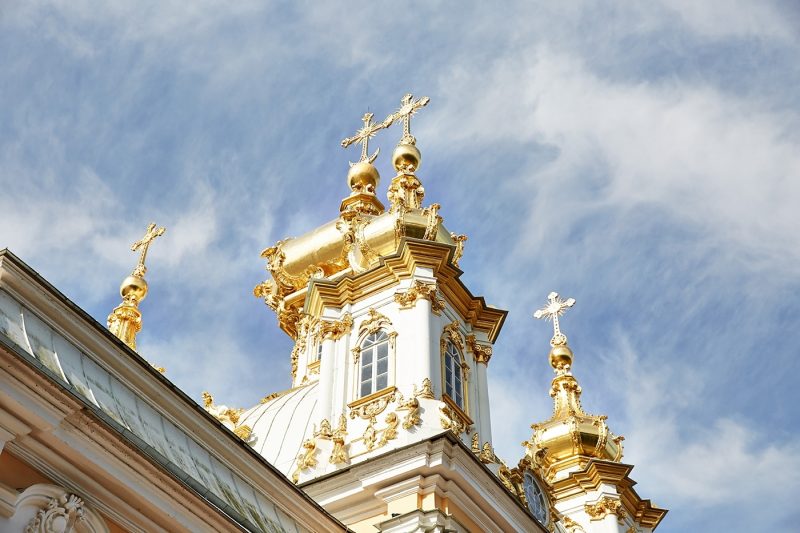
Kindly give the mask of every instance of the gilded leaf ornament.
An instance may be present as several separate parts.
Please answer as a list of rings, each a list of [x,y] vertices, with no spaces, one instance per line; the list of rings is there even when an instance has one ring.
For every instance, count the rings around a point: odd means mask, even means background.
[[[622,524],[627,514],[620,500],[607,497],[604,497],[592,504],[585,504],[584,509],[586,513],[592,521],[602,520],[602,519],[611,514],[616,515],[619,523]]]
[[[315,467],[318,462],[314,456],[317,448],[316,443],[313,439],[308,439],[303,442],[303,448],[305,451],[297,456],[297,467],[291,478],[295,484],[299,481],[299,476],[301,471]]]
[[[445,301],[438,296],[438,290],[436,284],[423,282],[419,280],[415,280],[411,286],[404,292],[395,294],[395,301],[399,304],[401,309],[407,309],[413,307],[419,299],[425,299],[431,301],[431,311],[438,316],[445,309]]]
[[[479,363],[488,364],[489,361],[492,355],[492,347],[487,345],[479,344],[476,339],[475,335],[468,335],[466,339],[468,347],[475,357],[475,360]]]

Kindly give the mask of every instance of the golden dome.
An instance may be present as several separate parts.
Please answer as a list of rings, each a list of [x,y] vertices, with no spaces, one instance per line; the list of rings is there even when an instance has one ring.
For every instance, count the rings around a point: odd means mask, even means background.
[[[120,287],[120,294],[125,301],[141,302],[147,295],[148,287],[147,282],[142,277],[131,275],[124,279]]]
[[[419,167],[421,160],[421,154],[414,144],[410,144],[402,143],[397,145],[393,152],[392,158],[394,167],[398,172],[415,172]]]
[[[352,165],[347,175],[348,181],[348,185],[354,193],[361,193],[374,194],[377,187],[380,181],[380,177],[378,171],[374,165],[367,161],[362,161]]]

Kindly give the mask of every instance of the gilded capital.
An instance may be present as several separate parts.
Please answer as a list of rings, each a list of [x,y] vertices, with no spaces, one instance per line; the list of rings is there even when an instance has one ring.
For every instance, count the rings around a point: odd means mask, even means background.
[[[399,304],[401,309],[407,309],[415,306],[416,302],[421,299],[425,299],[431,301],[431,311],[438,316],[444,309],[445,305],[445,301],[438,296],[438,290],[436,284],[422,282],[416,279],[412,285],[404,292],[395,294],[395,301]]]
[[[614,499],[608,497],[604,497],[592,504],[587,503],[584,508],[591,521],[603,520],[607,516],[612,514],[617,516],[617,520],[621,525],[626,516],[626,512],[620,500]]]
[[[346,334],[351,332],[353,324],[352,316],[347,312],[340,321],[321,321],[319,330],[317,333],[316,341],[331,340],[338,340]]]
[[[476,339],[475,335],[468,335],[466,339],[467,341],[467,345],[472,353],[473,353],[477,362],[487,365],[492,355],[492,347],[488,345],[479,344]]]

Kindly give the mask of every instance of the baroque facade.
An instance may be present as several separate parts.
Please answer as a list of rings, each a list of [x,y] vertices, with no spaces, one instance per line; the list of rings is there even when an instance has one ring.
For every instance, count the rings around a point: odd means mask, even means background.
[[[647,533],[655,528],[667,512],[639,497],[622,458],[622,438],[611,433],[604,416],[587,415],[580,403],[581,389],[571,371],[573,354],[559,325],[559,316],[574,303],[553,293],[536,316],[553,320],[554,330],[550,353],[554,415],[535,425],[516,462],[506,463],[494,453],[487,372],[506,312],[488,305],[464,285],[458,265],[467,238],[446,229],[437,204],[423,205],[425,193],[417,173],[421,159],[409,121],[429,100],[405,95],[398,110],[378,124],[366,113],[361,129],[341,145],[359,144],[362,155],[346,175],[351,193],[341,201],[339,217],[300,237],[280,241],[262,252],[270,277],[253,290],[276,315],[279,327],[295,342],[289,358],[292,380],[290,389],[268,395],[249,410],[220,405],[207,393],[200,407],[135,352],[135,337],[141,326],[139,304],[147,294],[145,258],[149,244],[165,231],[153,225],[133,249],[141,251],[138,266],[121,286],[122,303],[112,311],[105,330],[7,251],[0,255],[0,355],[3,359],[0,422],[0,523],[18,531],[251,531],[459,532],[530,531]],[[391,158],[396,173],[388,188],[388,209],[375,195],[380,180],[368,139],[395,124],[402,124],[402,136]]]

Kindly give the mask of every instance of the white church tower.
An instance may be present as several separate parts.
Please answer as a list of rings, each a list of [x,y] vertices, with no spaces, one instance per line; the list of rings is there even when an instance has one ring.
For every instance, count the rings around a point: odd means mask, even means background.
[[[206,398],[206,406],[255,449],[355,532],[613,531],[644,532],[654,528],[665,512],[642,502],[630,488],[618,441],[608,431],[603,418],[584,415],[577,400],[580,390],[568,370],[566,340],[553,348],[561,372],[554,381],[557,415],[536,430],[521,462],[510,469],[493,451],[486,367],[507,312],[489,306],[462,283],[458,266],[466,237],[446,230],[437,203],[423,207],[424,190],[416,173],[422,158],[410,130],[410,119],[429,99],[403,98],[399,109],[377,124],[370,112],[363,117],[363,127],[341,145],[361,144],[361,157],[347,172],[351,194],[342,201],[339,217],[298,238],[283,240],[261,252],[271,277],[253,290],[276,313],[279,325],[295,342],[291,355],[291,389],[265,397],[259,405],[247,410],[227,409]],[[392,156],[395,175],[388,189],[388,211],[375,195],[380,179],[367,143],[378,131],[400,122],[404,132]],[[577,421],[579,445],[586,431],[594,448],[585,461],[574,445],[573,418]],[[587,505],[603,506],[599,521]],[[616,485],[605,475],[615,464]],[[604,480],[593,490],[586,489],[596,479]]]

